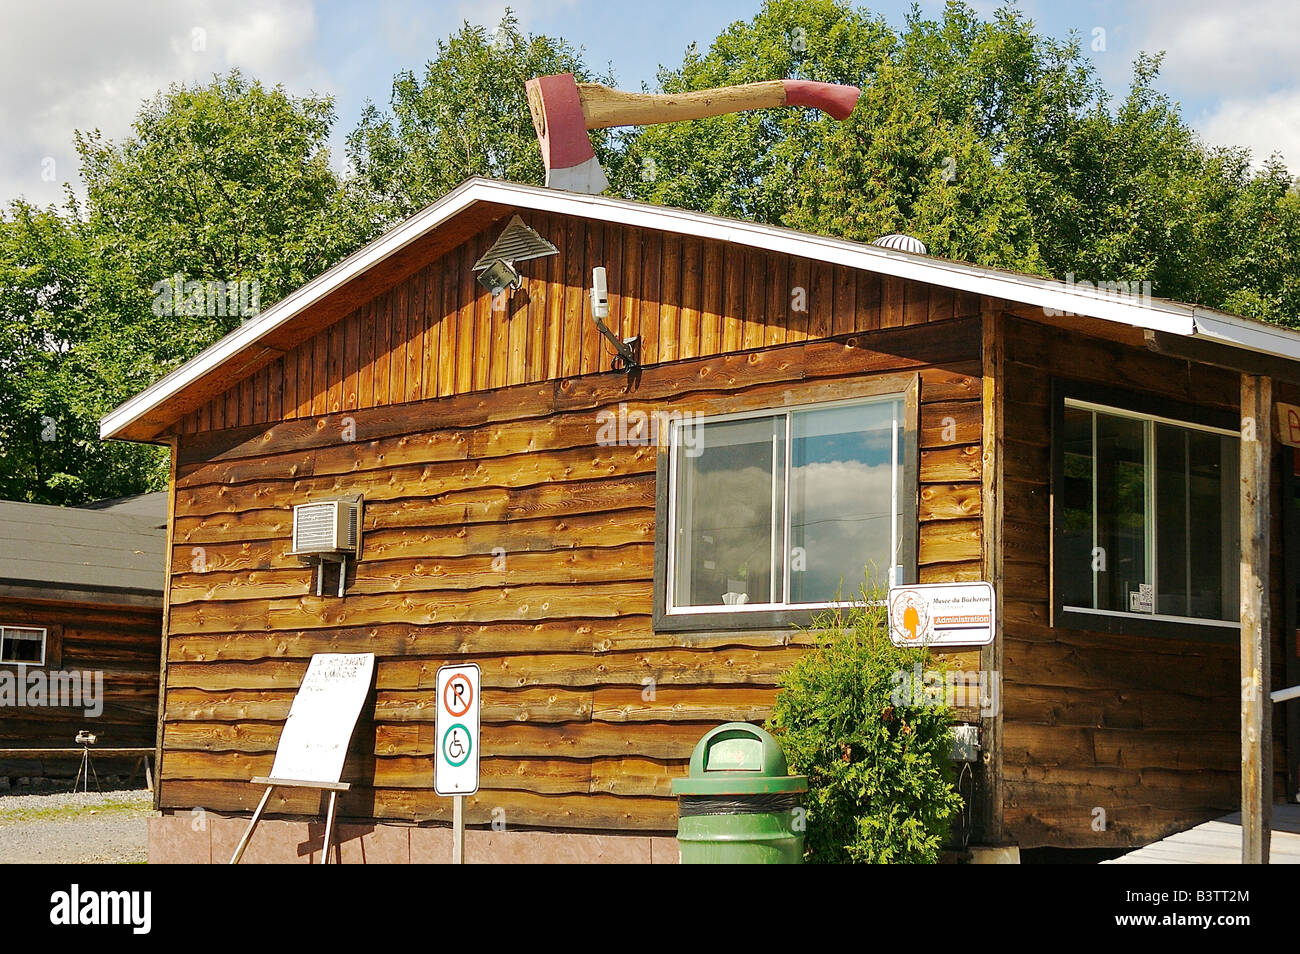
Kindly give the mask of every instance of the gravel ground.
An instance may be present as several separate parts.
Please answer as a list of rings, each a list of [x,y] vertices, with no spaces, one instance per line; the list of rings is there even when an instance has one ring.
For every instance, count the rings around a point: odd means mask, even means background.
[[[0,862],[69,864],[90,863],[144,863],[147,859],[147,818],[154,814],[151,795],[147,790],[99,793],[67,793],[0,796]]]

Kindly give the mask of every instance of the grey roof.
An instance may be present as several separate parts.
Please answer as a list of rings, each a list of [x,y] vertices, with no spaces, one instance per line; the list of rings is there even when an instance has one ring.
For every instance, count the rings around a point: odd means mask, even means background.
[[[79,509],[0,500],[0,591],[49,590],[49,598],[59,598],[63,590],[83,593],[132,594],[161,597],[164,578],[167,507],[166,492],[99,502]]]
[[[163,491],[98,501],[82,505],[78,509],[86,510],[107,511],[119,514],[135,515],[155,520],[159,527],[165,528],[167,520],[167,493]]]

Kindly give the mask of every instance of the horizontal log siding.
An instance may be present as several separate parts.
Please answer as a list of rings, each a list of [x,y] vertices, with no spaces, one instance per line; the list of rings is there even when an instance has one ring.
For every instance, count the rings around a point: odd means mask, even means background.
[[[1115,635],[1052,627],[1049,574],[1051,519],[1051,379],[1054,375],[1158,395],[1192,404],[1237,410],[1240,389],[1235,374],[1155,355],[1130,341],[1121,343],[1011,316],[1006,321],[1004,551],[1004,821],[1009,838],[1023,846],[1108,847],[1143,844],[1239,808],[1239,669],[1237,644]],[[1273,540],[1274,617],[1280,638],[1282,565],[1278,519]],[[1274,638],[1275,687],[1282,678],[1280,639]],[[1105,830],[1093,830],[1098,807],[1105,812]],[[1274,494],[1280,492],[1280,470],[1275,466]],[[1280,772],[1282,744],[1276,744]]]
[[[0,599],[0,624],[61,628],[61,648],[52,668],[68,672],[102,673],[102,715],[87,717],[83,707],[0,707],[0,748],[76,748],[75,737],[82,728],[97,734],[99,746],[115,748],[152,747],[155,741],[162,628],[162,609]],[[0,759],[0,776],[73,776],[77,771],[79,756],[60,759]],[[130,769],[131,759],[95,760],[99,773]]]
[[[179,438],[161,799],[163,807],[250,810],[261,793],[247,780],[268,772],[285,715],[313,652],[374,651],[378,686],[355,735],[346,778],[359,784],[341,798],[344,815],[416,821],[449,819],[450,803],[432,793],[434,678],[440,664],[473,659],[484,669],[482,790],[466,805],[470,823],[489,823],[500,808],[508,825],[673,831],[677,809],[668,791],[701,734],[722,721],[766,718],[781,674],[804,652],[808,638],[794,631],[685,634],[655,633],[652,627],[656,447],[597,445],[598,412],[618,409],[717,411],[842,398],[876,375],[917,373],[920,378],[920,555],[922,580],[979,576],[980,384],[978,319],[949,320],[941,332],[907,325],[860,334],[849,303],[869,301],[856,284],[828,312],[833,338],[806,338],[756,351],[689,358],[649,368],[630,386],[624,374],[589,374],[518,384],[512,370],[498,390],[443,395],[298,417],[283,406],[284,419],[268,426],[225,428]],[[357,491],[366,496],[364,551],[343,599],[314,597],[310,572],[287,554],[292,504]],[[529,296],[549,296],[541,331],[506,335],[508,355],[542,340],[548,350],[520,365],[541,377],[600,366],[574,351],[554,352],[555,342],[588,340],[570,320],[573,288],[560,285],[570,266],[559,261],[545,270],[555,289],[529,288]],[[732,346],[750,336],[748,318],[732,311],[741,301],[765,302],[769,286],[726,280],[732,250],[699,258],[710,279],[722,268],[722,294],[699,299],[706,338]],[[672,309],[629,307],[615,297],[610,318],[643,333]],[[289,813],[317,811],[317,795],[281,789],[269,809]],[[640,235],[632,259],[688,254],[660,236]],[[563,236],[563,248],[631,241],[623,234]],[[416,321],[414,329],[439,340],[440,358],[423,363],[422,388],[452,342]],[[369,341],[377,312],[365,309],[355,339]],[[978,652],[952,654],[954,665],[976,670]],[[343,400],[350,401],[351,365],[343,363]],[[645,277],[642,288],[663,288],[677,281]],[[624,257],[619,274],[629,281],[636,271]],[[426,285],[423,300],[449,300]],[[368,389],[359,364],[359,406]],[[307,388],[301,406],[318,407]]]

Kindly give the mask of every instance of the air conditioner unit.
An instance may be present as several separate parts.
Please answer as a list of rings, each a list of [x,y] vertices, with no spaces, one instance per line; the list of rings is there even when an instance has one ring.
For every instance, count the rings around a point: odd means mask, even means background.
[[[320,563],[316,590],[318,596],[323,594],[325,564],[331,562],[340,563],[338,593],[341,598],[344,594],[348,558],[359,561],[361,549],[362,497],[355,497],[294,505],[294,512],[291,553],[306,563]]]
[[[295,505],[294,510],[292,553],[300,557],[312,557],[349,555],[360,558],[360,537],[361,497],[317,502]]]

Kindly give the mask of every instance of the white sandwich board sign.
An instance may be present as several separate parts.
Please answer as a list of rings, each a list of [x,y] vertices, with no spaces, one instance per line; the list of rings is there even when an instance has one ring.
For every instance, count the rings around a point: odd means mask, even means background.
[[[328,653],[314,655],[295,698],[278,743],[271,778],[293,780],[298,782],[336,783],[340,780],[350,740],[371,685],[375,658],[374,653]]]
[[[480,666],[472,664],[442,666],[437,672],[437,703],[435,738],[435,791],[440,796],[473,795],[479,788],[480,732]]]
[[[991,644],[995,630],[994,592],[991,584],[984,582],[948,583],[901,585],[890,588],[888,598],[888,615],[891,640],[898,646],[924,645],[931,646],[975,646]]]

